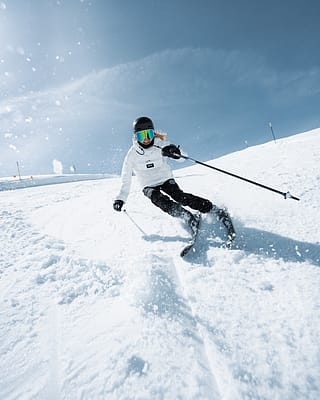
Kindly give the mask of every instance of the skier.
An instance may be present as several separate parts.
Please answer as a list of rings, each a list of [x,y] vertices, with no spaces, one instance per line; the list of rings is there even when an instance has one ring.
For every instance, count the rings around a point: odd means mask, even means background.
[[[224,220],[227,215],[223,209],[219,209],[208,200],[204,198],[182,191],[174,179],[171,169],[167,162],[167,158],[179,160],[181,153],[179,147],[166,141],[164,135],[155,131],[153,121],[147,117],[138,117],[133,124],[133,145],[129,150],[125,158],[122,169],[121,180],[122,181],[120,191],[113,204],[113,209],[120,212],[129,194],[131,182],[132,172],[136,174],[139,182],[142,186],[144,195],[150,199],[152,203],[168,214],[174,217],[181,217],[189,226],[194,234],[198,225],[198,220],[193,213],[182,206],[187,206],[202,213],[207,213],[212,210],[216,212],[219,219],[224,223]]]

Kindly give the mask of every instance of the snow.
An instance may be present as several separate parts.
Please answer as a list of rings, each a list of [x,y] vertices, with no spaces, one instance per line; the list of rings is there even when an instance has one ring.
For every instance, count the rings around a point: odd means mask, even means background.
[[[126,207],[127,213],[116,213],[111,205],[119,187],[119,177],[37,186],[57,182],[58,176],[40,178],[31,187],[16,190],[1,181],[0,204],[0,305],[0,399],[142,399],[229,399],[318,399],[320,395],[320,303],[319,296],[320,274],[320,193],[320,130],[315,130],[248,149],[208,162],[213,165],[299,197],[300,201],[289,199],[198,165],[174,171],[177,181],[183,189],[210,198],[218,205],[227,207],[233,218],[238,235],[234,250],[220,248],[217,241],[223,234],[210,216],[205,217],[196,251],[185,259],[178,257],[189,236],[181,223],[157,209],[143,196],[135,180]]]
[[[0,191],[20,189],[24,188],[55,184],[64,183],[74,182],[78,181],[95,180],[109,178],[113,176],[112,174],[55,174],[53,175],[45,175],[27,176],[23,176],[19,177],[17,176],[4,178],[0,178]]]

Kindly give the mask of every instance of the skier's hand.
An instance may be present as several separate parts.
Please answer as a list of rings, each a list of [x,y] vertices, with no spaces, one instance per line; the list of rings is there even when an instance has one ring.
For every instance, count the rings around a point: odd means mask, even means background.
[[[124,204],[124,201],[120,200],[115,200],[113,204],[114,211],[115,210],[120,212]]]
[[[181,154],[180,148],[173,144],[171,144],[162,148],[162,155],[167,157],[175,159],[179,159]]]

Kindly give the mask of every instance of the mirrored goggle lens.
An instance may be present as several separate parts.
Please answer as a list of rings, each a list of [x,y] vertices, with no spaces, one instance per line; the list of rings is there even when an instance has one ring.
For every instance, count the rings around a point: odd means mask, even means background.
[[[142,142],[146,139],[152,140],[154,137],[154,130],[152,129],[146,129],[148,130],[144,130],[136,132],[136,135],[138,142]]]

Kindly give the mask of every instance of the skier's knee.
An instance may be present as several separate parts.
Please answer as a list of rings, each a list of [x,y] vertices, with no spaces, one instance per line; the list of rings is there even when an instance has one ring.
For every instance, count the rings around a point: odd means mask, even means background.
[[[144,195],[150,199],[152,199],[152,196],[155,190],[154,188],[150,187],[145,187],[143,190]]]
[[[211,211],[213,207],[213,206],[212,202],[206,199],[203,199],[199,207],[199,211],[203,213],[207,213]]]

